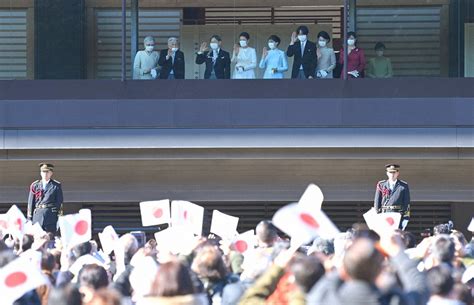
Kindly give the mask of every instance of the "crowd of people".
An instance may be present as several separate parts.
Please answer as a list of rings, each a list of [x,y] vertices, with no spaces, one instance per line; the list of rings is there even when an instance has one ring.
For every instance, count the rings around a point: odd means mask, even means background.
[[[344,65],[344,50],[336,51],[328,46],[332,37],[325,31],[320,31],[316,37],[316,43],[309,40],[309,29],[305,26],[299,26],[296,31],[292,33],[290,43],[286,51],[280,49],[281,38],[276,35],[268,36],[267,46],[263,48],[261,58],[258,62],[256,49],[251,47],[251,38],[249,33],[245,32],[240,33],[238,42],[234,47],[231,54],[222,49],[222,38],[218,35],[212,35],[208,42],[203,42],[195,56],[195,64],[200,65],[205,64],[204,79],[256,79],[256,68],[264,69],[263,79],[284,79],[284,73],[289,70],[287,57],[294,57],[291,78],[296,79],[323,79],[335,77],[334,72],[337,66]],[[144,39],[144,50],[138,51],[135,57],[133,79],[185,79],[185,59],[184,54],[179,47],[179,40],[175,37],[169,37],[168,42],[168,48],[160,51],[154,50],[155,42],[153,37],[149,36]],[[377,78],[388,78],[394,76],[390,59],[384,56],[385,45],[379,41],[375,46],[376,57],[366,62],[364,50],[357,45],[357,34],[349,31],[347,42],[347,72],[349,78],[360,78],[364,77]],[[335,59],[338,54],[339,60]]]
[[[303,245],[288,240],[269,220],[263,220],[255,227],[255,245],[246,250],[229,240],[213,234],[200,238],[179,253],[172,254],[167,244],[161,244],[152,239],[141,245],[134,235],[128,233],[120,236],[119,240],[124,258],[125,268],[119,268],[117,262],[118,252],[105,255],[95,239],[69,248],[62,247],[61,240],[49,233],[38,236],[24,235],[20,241],[6,234],[0,242],[0,271],[11,262],[33,251],[41,254],[41,270],[49,282],[28,292],[15,301],[14,305],[116,305],[123,304],[152,305],[227,305],[290,304],[337,305],[388,304],[471,305],[474,288],[474,239],[468,242],[464,235],[447,224],[435,226],[432,236],[423,238],[417,245],[415,236],[409,232],[398,230],[379,236],[360,223],[330,240],[317,237],[311,244]]]

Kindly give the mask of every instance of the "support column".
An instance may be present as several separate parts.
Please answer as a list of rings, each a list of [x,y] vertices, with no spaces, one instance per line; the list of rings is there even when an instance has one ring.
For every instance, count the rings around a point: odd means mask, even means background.
[[[131,67],[131,71],[133,71],[133,65],[135,56],[138,51],[139,45],[140,45],[139,38],[139,0],[131,0]]]

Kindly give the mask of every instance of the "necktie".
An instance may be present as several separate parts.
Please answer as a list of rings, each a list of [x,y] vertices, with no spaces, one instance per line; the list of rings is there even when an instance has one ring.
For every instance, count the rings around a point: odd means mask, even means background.
[[[213,52],[213,59],[212,57],[213,64],[215,64],[217,59],[217,52],[215,49]]]

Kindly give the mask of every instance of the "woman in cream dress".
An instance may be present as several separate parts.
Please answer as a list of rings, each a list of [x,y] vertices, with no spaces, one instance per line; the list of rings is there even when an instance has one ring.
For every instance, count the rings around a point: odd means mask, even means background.
[[[239,45],[235,45],[231,62],[235,64],[234,72],[232,78],[235,79],[255,79],[255,69],[257,65],[257,61],[256,50],[248,46],[248,42],[250,37],[247,32],[244,32],[239,35]]]

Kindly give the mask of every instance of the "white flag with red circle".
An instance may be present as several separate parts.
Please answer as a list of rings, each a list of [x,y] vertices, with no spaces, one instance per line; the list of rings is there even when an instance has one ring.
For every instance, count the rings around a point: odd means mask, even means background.
[[[82,209],[76,214],[72,214],[64,216],[60,216],[58,220],[59,225],[61,233],[61,237],[64,245],[67,245],[68,248],[74,247],[76,245],[89,241],[91,238],[92,232],[91,227],[92,223],[91,218],[91,209]]]
[[[236,236],[232,244],[232,248],[236,251],[242,254],[246,254],[247,252],[251,251],[255,248],[256,242],[256,237],[254,231],[255,230],[250,230]]]
[[[203,235],[202,234],[202,230],[204,213],[204,208],[198,205],[191,202],[185,201],[172,201],[171,206],[171,220],[172,226],[180,226],[189,227],[193,233],[199,236]]]
[[[195,245],[198,238],[194,234],[190,226],[173,226],[158,232],[154,234],[157,244],[157,248],[165,253],[168,251],[174,254],[182,254],[187,255],[191,253]]]
[[[375,208],[372,207],[369,211],[363,214],[364,220],[366,221],[368,228],[374,231],[378,234],[381,235],[385,233],[393,231],[398,229],[401,219],[401,214],[393,212],[377,214]]]
[[[301,197],[298,203],[308,209],[313,209],[320,210],[323,202],[324,200],[324,196],[321,190],[318,186],[314,184],[310,184],[306,189],[302,196]]]
[[[42,257],[42,253],[38,251],[31,249],[26,250],[26,251],[19,254],[20,257],[25,258],[27,259],[39,269],[41,269]]]
[[[112,225],[110,225],[105,227],[101,233],[97,233],[102,246],[102,248],[105,254],[110,254],[116,247],[116,245],[119,239],[119,237]]]
[[[27,234],[34,236],[35,238],[39,238],[43,237],[48,234],[42,228],[40,224],[36,222],[37,223],[32,224],[32,222],[28,222],[25,224],[25,228],[24,233]]]
[[[47,278],[42,273],[38,266],[27,258],[19,257],[0,269],[0,288],[1,304],[11,304],[26,293],[40,286],[48,283]]]
[[[163,200],[153,201],[148,201],[140,202],[140,208],[142,224],[144,226],[150,226],[163,224],[170,223],[170,203],[168,199]]]
[[[8,227],[8,218],[7,214],[0,214],[0,233],[5,234],[7,233]]]
[[[21,211],[16,205],[12,205],[11,207],[6,214],[7,216],[8,228],[8,232],[13,236],[20,239],[23,237],[25,228],[26,220],[26,219],[24,215]]]
[[[317,236],[319,236],[324,239],[332,239],[340,232],[334,224],[322,210],[308,209],[304,205],[300,205],[297,203],[292,203],[281,208],[273,215],[273,224],[288,235],[298,243],[304,244],[310,242]]]
[[[471,221],[468,227],[468,231],[473,232],[474,232],[474,216],[471,220]]]
[[[217,210],[213,210],[210,232],[215,234],[219,236],[224,239],[232,240],[236,235],[239,218],[234,216],[228,215]]]

